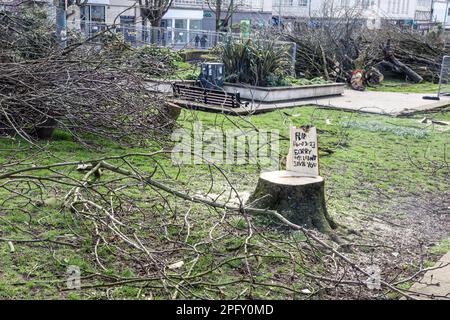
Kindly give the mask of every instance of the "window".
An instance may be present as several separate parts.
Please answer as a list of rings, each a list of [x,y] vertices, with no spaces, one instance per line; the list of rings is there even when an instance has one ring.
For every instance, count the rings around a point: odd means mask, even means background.
[[[293,1],[295,0],[274,0],[273,2],[273,6],[277,8],[278,7],[293,7],[295,2]],[[304,3],[304,2],[308,3],[308,0],[298,0],[298,5],[300,6],[304,6],[300,3]]]
[[[90,6],[91,8],[91,19],[89,20],[96,22],[105,22],[105,6]]]
[[[105,6],[86,5],[80,8],[80,19],[85,21],[89,21],[103,23],[106,21]]]
[[[299,0],[298,2],[298,6],[301,7],[307,7],[308,5],[309,0]]]
[[[190,25],[189,29],[192,30],[200,30],[201,28],[201,20],[190,20]]]
[[[176,30],[174,35],[175,43],[186,43],[187,41],[187,30],[184,29],[187,29],[187,19],[175,19],[175,24],[174,22],[175,29],[183,29],[181,30]]]
[[[172,19],[163,19],[161,22],[161,27],[166,28],[172,28]]]

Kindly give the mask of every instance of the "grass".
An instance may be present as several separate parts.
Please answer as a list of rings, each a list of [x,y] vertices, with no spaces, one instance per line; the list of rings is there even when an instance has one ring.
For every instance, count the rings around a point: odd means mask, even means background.
[[[439,85],[434,83],[428,82],[423,82],[418,84],[414,83],[410,83],[399,80],[385,80],[381,85],[374,87],[368,87],[368,91],[388,92],[409,93],[424,93],[433,94],[433,92],[436,96],[439,88]]]
[[[392,118],[368,114],[360,114],[307,107],[302,107],[238,119],[204,112],[183,111],[178,122],[181,127],[189,130],[195,121],[202,121],[204,129],[232,130],[238,127],[242,130],[252,130],[253,126],[263,130],[279,130],[281,137],[288,137],[288,126],[314,124],[319,130],[321,174],[327,179],[328,208],[332,216],[349,215],[376,215],[387,207],[395,204],[399,196],[432,194],[448,192],[448,171],[439,167],[449,156],[449,133],[418,122],[424,115],[417,115],[411,118]],[[79,248],[64,247],[50,248],[46,243],[31,245],[15,243],[16,252],[10,252],[8,244],[0,241],[0,299],[52,299],[56,298],[77,299],[90,299],[105,298],[105,290],[91,289],[81,292],[64,292],[66,265],[78,265],[86,273],[95,272],[95,262],[91,256],[92,239],[88,236]],[[46,205],[29,213],[14,211],[14,216],[0,212],[0,237],[25,237],[18,227],[25,228],[31,227],[43,237],[54,239],[69,237],[73,232],[67,225],[74,226],[68,213],[61,214],[57,203],[64,192],[55,190],[55,194],[49,194]],[[54,140],[48,143],[42,142],[54,156],[35,159],[43,164],[59,161],[54,158],[79,161],[100,157],[106,154],[115,155],[131,152],[148,152],[147,148],[128,148],[116,145],[113,141],[103,141],[101,150],[85,149],[64,132],[57,132]],[[209,189],[208,179],[211,167],[204,165],[187,165],[179,172],[166,155],[157,159],[165,169],[165,175],[159,169],[154,178],[164,179],[178,177],[179,182],[198,192]],[[221,166],[230,181],[241,191],[252,192],[261,168],[253,164]],[[0,166],[15,157],[23,159],[33,157],[33,152],[25,142],[0,138]],[[269,281],[273,274],[288,273],[288,269],[280,259],[271,259],[262,263],[258,281]],[[106,259],[110,273],[130,278],[134,274],[123,261],[115,261],[114,256],[104,248],[99,254]],[[111,294],[114,298],[135,299],[149,297],[138,288],[130,286],[123,286],[114,289]],[[221,271],[220,275],[211,275],[210,281],[223,282],[234,279],[236,270],[242,268],[241,261],[235,261]],[[205,217],[204,225],[192,231],[192,244],[206,237],[210,214],[199,207],[194,206],[193,210]],[[243,246],[240,238],[225,237],[222,244],[224,251]],[[132,162],[143,171],[152,172],[156,164],[145,159],[135,158]],[[226,185],[226,181],[215,171],[215,183],[213,190],[219,193]],[[210,255],[203,255],[196,268],[208,266],[215,258]],[[450,120],[450,112],[443,112],[430,116],[440,120]],[[288,140],[280,139],[280,152],[283,156],[287,154]],[[241,288],[237,286],[224,293],[224,298],[236,295]],[[447,251],[449,242],[445,242],[433,251]],[[241,218],[232,222],[245,229],[245,223]],[[269,235],[275,238],[285,239],[285,234],[276,233]],[[138,195],[143,191],[130,189],[130,196]],[[256,297],[264,297],[265,292],[251,292]],[[0,189],[0,198],[7,198],[5,190]],[[177,228],[169,229],[169,233],[177,234]],[[269,298],[285,298],[280,293]],[[389,196],[380,198],[380,193]],[[154,298],[160,298],[155,292]]]
[[[445,239],[440,242],[430,249],[430,253],[437,255],[444,255],[449,252],[450,252],[450,237],[449,239]]]

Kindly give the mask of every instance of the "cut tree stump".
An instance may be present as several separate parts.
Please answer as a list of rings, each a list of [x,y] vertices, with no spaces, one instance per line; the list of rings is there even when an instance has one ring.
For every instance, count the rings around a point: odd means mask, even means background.
[[[320,177],[307,177],[303,176],[298,173],[289,171],[275,171],[273,172],[266,172],[261,174],[255,191],[251,196],[247,204],[248,206],[259,209],[275,210],[291,222],[305,227],[309,229],[316,229],[324,233],[329,233],[338,226],[335,223],[330,217],[327,211],[325,200],[324,178]]]

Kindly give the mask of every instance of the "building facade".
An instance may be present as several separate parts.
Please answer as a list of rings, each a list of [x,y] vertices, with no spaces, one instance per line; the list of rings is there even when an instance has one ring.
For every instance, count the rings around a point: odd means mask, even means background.
[[[92,21],[98,23],[112,24],[115,23],[141,25],[142,21],[140,15],[138,6],[133,6],[136,2],[132,0],[88,0],[87,4],[80,8],[73,6],[69,9],[74,13],[69,16],[69,23],[73,23],[78,20]],[[161,23],[161,27],[192,30],[215,30],[215,14],[208,4],[208,0],[174,0],[172,6],[165,15]],[[272,14],[272,0],[237,0],[241,1],[237,6],[230,22],[231,25],[238,25],[243,21],[252,25],[266,25],[271,22]]]
[[[352,10],[354,14],[367,22],[368,27],[377,28],[381,27],[385,22],[414,27],[423,24],[429,24],[432,20],[432,8],[433,4],[432,0],[274,0],[272,13],[291,20],[301,18],[315,19],[330,18],[338,18]]]
[[[436,22],[443,22],[450,12],[444,12],[446,8],[446,0],[237,0],[233,2],[238,4],[229,24],[232,28],[265,26],[273,24],[288,23],[297,19],[310,19],[337,18],[345,12],[353,10],[357,16],[366,22],[368,27],[379,28],[386,22],[395,23],[404,27],[423,29]],[[136,0],[88,0],[86,5],[82,7],[72,6],[68,8],[68,23],[75,25],[80,21],[90,21],[100,24],[118,24],[130,26],[141,26],[142,22]],[[174,0],[172,6],[165,15],[161,23],[161,27],[168,28],[192,30],[215,30],[215,15],[207,1],[214,3],[214,0]],[[17,0],[0,0],[0,3],[11,3]],[[52,3],[58,0],[40,0],[39,2],[46,2]],[[450,24],[449,18],[446,23]]]
[[[441,24],[443,27],[445,24],[445,29],[450,29],[450,1],[442,0],[435,0],[433,3],[433,18],[435,22]]]

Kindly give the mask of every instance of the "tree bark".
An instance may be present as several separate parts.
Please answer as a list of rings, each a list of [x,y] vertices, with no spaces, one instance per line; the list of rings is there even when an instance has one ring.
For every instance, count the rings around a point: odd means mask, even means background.
[[[391,64],[392,66],[392,70],[395,72],[406,75],[410,80],[416,83],[420,83],[424,80],[422,76],[421,76],[409,67],[400,61],[395,57],[394,51],[391,47],[391,42],[389,39],[388,41],[383,51],[384,51],[384,55],[385,61]]]
[[[259,209],[263,209],[274,210],[278,212],[290,221],[296,224],[301,225],[309,229],[316,229],[323,233],[329,233],[338,227],[329,215],[326,207],[324,181],[323,177],[304,177],[294,172],[284,171],[269,172],[262,173],[260,177],[255,191],[250,198],[247,205]]]

